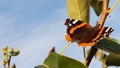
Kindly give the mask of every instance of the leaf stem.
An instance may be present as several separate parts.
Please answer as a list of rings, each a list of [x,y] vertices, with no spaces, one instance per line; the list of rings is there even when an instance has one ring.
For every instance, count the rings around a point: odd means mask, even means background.
[[[68,42],[64,47],[64,48],[58,53],[62,55],[63,53],[71,43],[72,42]]]
[[[119,4],[120,0],[117,0],[114,4],[109,11],[109,13]]]
[[[86,65],[87,64],[86,59],[85,47],[83,47],[83,51],[84,57],[84,64]]]
[[[85,48],[84,46],[83,49],[84,59],[86,59]]]

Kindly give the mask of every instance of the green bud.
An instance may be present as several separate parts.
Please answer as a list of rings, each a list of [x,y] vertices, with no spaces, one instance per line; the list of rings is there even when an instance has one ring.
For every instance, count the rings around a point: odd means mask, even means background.
[[[6,46],[6,47],[2,49],[3,54],[4,53],[7,53],[8,49],[8,46]]]
[[[9,55],[6,53],[4,53],[4,59],[8,59]]]
[[[10,56],[13,56],[14,54],[14,49],[12,47],[9,51]]]
[[[2,62],[3,66],[6,66],[7,63],[6,60],[3,60]]]
[[[14,56],[20,55],[19,54],[20,52],[18,48],[17,48],[15,52],[14,51]]]
[[[6,65],[8,63],[8,59],[5,59]]]
[[[16,68],[16,65],[14,63],[11,68]]]

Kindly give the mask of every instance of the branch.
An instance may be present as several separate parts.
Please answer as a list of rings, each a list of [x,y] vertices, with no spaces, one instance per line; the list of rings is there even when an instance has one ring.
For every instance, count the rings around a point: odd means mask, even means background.
[[[100,25],[100,27],[101,29],[104,25],[106,19],[109,13],[109,7],[108,9],[109,0],[103,0],[103,6],[102,15],[100,19],[100,23],[99,21]]]
[[[110,0],[103,0],[103,5],[102,16],[101,16],[99,24],[100,24],[100,30],[104,25],[105,21],[109,13],[109,7],[108,9],[109,1]],[[88,55],[86,61],[87,59],[87,65],[88,67],[93,57],[96,53],[98,49],[99,48],[97,48],[94,46],[93,45]]]
[[[109,13],[119,4],[120,0],[117,0],[114,5],[113,5],[109,11]]]
[[[86,64],[88,67],[93,57],[96,53],[98,49],[99,48],[97,48],[94,46],[92,46],[88,55],[86,60],[87,60]]]
[[[63,53],[71,43],[72,42],[68,42],[64,47],[59,53],[61,56]]]

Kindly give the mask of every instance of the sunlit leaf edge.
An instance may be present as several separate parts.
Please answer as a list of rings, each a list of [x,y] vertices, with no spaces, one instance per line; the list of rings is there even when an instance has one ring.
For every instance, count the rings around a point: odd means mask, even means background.
[[[45,59],[44,64],[51,68],[87,68],[84,64],[77,60],[73,59],[72,58],[61,55],[55,52],[54,52],[51,54]]]

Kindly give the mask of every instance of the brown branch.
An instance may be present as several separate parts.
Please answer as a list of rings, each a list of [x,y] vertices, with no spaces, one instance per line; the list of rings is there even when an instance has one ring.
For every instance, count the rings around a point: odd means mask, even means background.
[[[100,27],[101,29],[104,25],[106,19],[109,13],[109,7],[108,9],[109,1],[110,0],[103,0],[103,6],[102,15],[100,19],[100,23],[99,21],[100,25]]]
[[[98,49],[94,46],[92,46],[88,55],[86,59],[87,61],[86,65],[89,66],[90,63],[93,57],[96,53]]]

